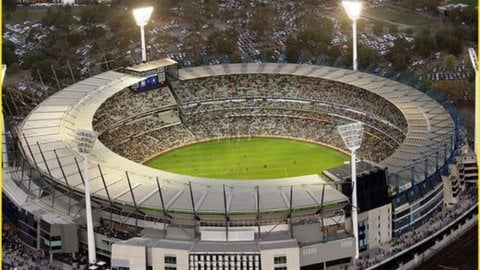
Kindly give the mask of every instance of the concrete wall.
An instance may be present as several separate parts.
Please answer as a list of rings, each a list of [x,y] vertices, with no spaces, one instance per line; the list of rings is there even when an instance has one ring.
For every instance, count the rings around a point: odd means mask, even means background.
[[[189,270],[189,251],[187,250],[165,249],[165,248],[152,247],[152,262],[153,270],[165,270],[165,264],[164,260],[165,256],[175,256],[177,261],[176,268],[178,270]]]
[[[129,267],[130,270],[145,270],[147,266],[146,255],[146,246],[134,246],[130,245],[112,244],[112,250],[111,263],[112,267]]]
[[[72,223],[73,224],[50,224],[50,229],[49,233],[51,237],[54,236],[61,236],[62,249],[56,250],[51,250],[52,253],[74,253],[78,252],[79,246],[77,231],[77,225]],[[40,241],[43,241],[43,238],[40,238]]]
[[[368,239],[369,249],[373,248],[378,247],[382,244],[390,241],[392,237],[392,208],[391,204],[388,204],[368,211]]]
[[[300,249],[300,265],[305,266],[338,259],[348,257],[353,257],[355,252],[354,242],[353,237],[346,238],[330,241],[325,243],[321,243],[305,246]],[[271,269],[269,268],[261,268],[264,269]],[[263,264],[263,257],[262,262]]]
[[[282,249],[274,249],[262,250],[260,251],[261,259],[261,269],[269,269],[273,270],[275,266],[286,266],[288,270],[295,270],[300,269],[300,259],[299,248],[284,248]],[[274,265],[274,258],[277,256],[287,256],[287,264],[282,264]]]

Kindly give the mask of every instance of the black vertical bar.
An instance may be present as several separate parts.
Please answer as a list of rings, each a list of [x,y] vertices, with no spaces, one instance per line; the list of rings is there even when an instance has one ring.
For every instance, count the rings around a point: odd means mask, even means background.
[[[320,211],[321,227],[322,238],[325,238],[325,235],[323,227],[324,225],[324,218],[323,214],[325,191],[325,185],[326,187],[325,183],[322,188],[322,192],[321,201]]]
[[[129,172],[125,171],[127,180],[129,187],[132,199],[134,204],[135,212],[135,227],[138,228],[137,223],[138,225],[138,221],[137,214],[138,209],[134,195],[134,194],[129,177],[128,173]]]
[[[134,195],[133,191],[129,177],[128,173],[129,172],[125,171],[127,180],[129,187],[131,195],[134,205],[135,209],[138,210],[138,209]]]
[[[22,156],[22,160],[21,158],[22,163],[21,180],[21,182],[23,182],[25,161],[26,159],[28,162],[28,158],[22,146],[20,138],[18,134],[20,134],[15,126],[12,127],[10,127],[11,133],[13,137],[16,142],[17,147],[20,151],[20,156]],[[29,193],[30,189],[31,181],[31,177],[28,177],[28,182],[27,193]]]
[[[24,138],[26,144],[30,154],[32,156],[32,160],[33,160],[38,173],[40,178],[39,192],[39,196],[40,198],[43,182],[43,175],[40,170],[35,158],[32,151],[27,139],[26,138],[24,134],[22,134]],[[30,184],[29,185],[30,187]]]
[[[24,171],[25,161],[26,157],[24,155],[21,160],[22,160],[21,171],[21,182],[23,182],[24,175]],[[27,189],[29,192],[30,188],[30,177],[28,177],[29,181],[28,183],[28,187]]]
[[[193,211],[194,221],[194,231],[195,239],[196,239],[198,234],[197,233],[197,222],[199,219],[198,215],[197,217],[194,201],[193,192],[191,184],[191,181],[189,181],[189,186],[191,201]]]
[[[413,165],[411,168],[411,184],[413,188],[415,185],[415,168]]]
[[[51,179],[52,195],[52,209],[54,205],[55,193],[55,183],[54,178],[51,173],[51,171],[49,167],[45,157],[38,141],[36,143],[38,147],[43,161],[46,167],[48,173]]]
[[[76,166],[78,171],[82,182],[85,187],[85,181],[81,170],[78,162],[76,157],[74,157],[74,162],[75,160]]]
[[[194,199],[193,195],[192,184],[191,186],[191,181],[189,181],[189,190],[191,199],[191,203],[195,219],[196,218],[197,218],[196,212]]]
[[[158,175],[156,178],[157,186],[159,194],[162,207],[164,220],[163,219],[164,226],[165,236],[166,238],[166,221],[168,214],[166,209],[165,206],[162,190],[159,182]]]
[[[446,165],[447,161],[447,154],[448,150],[446,149],[448,149],[447,144],[444,144],[444,165]]]
[[[257,218],[257,223],[258,239],[261,240],[261,236],[260,219],[260,198],[259,187],[257,184],[256,188],[257,198],[257,215],[256,220]]]
[[[52,176],[51,173],[50,169],[44,155],[42,150],[38,141],[36,143],[39,149],[41,156],[42,159],[46,167],[47,171],[50,176]]]
[[[67,186],[67,188],[71,190],[71,189],[66,176],[62,165],[55,149],[53,150],[57,160],[57,162],[59,166],[63,177]]]
[[[293,216],[292,212],[293,204],[293,187],[291,184],[290,189],[289,207],[289,229],[290,237],[293,238],[293,228],[292,224]]]
[[[425,172],[424,179],[425,181],[428,177],[428,158],[426,158],[425,161]]]
[[[97,165],[99,170],[102,181],[106,192],[106,194],[111,206],[113,205],[113,203],[110,196],[107,185],[106,186],[106,182],[102,171],[101,168],[100,164]]]
[[[71,189],[66,176],[62,165],[55,149],[53,150],[59,166],[63,177],[67,186],[67,187],[69,190],[69,201],[68,214],[70,214],[71,203],[72,195],[72,189]]]
[[[225,187],[225,184],[223,184],[223,189],[224,207],[225,214],[226,228],[226,239],[228,242],[229,238],[229,218],[227,206],[227,199]]]

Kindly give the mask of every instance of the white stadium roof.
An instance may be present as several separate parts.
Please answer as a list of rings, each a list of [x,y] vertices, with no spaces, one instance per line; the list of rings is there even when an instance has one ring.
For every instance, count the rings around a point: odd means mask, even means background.
[[[175,174],[147,167],[122,157],[105,147],[101,142],[97,140],[89,157],[89,178],[91,190],[94,197],[107,201],[107,194],[97,165],[101,167],[111,200],[120,203],[132,205],[133,201],[127,181],[125,170],[127,169],[137,206],[141,207],[162,209],[155,177],[159,178],[165,203],[167,209],[189,211],[192,207],[188,183],[192,183],[196,212],[223,212],[223,183],[226,187],[228,212],[255,212],[257,208],[256,201],[256,186],[260,186],[260,207],[263,211],[285,209],[289,207],[290,186],[294,186],[293,208],[315,207],[321,204],[324,181],[318,176],[314,175],[284,179],[240,181],[232,180],[215,180]],[[25,137],[22,141],[23,148],[32,163],[36,162],[41,170],[46,174],[50,173],[57,182],[83,193],[83,186],[74,158],[82,162],[82,158],[76,151],[75,140],[75,129],[92,130],[92,119],[99,106],[114,94],[144,78],[113,71],[109,71],[89,78],[68,87],[56,93],[35,108],[27,117],[20,128]],[[377,94],[395,104],[404,115],[408,125],[408,132],[404,141],[394,154],[380,163],[388,167],[390,172],[402,171],[416,160],[424,160],[426,154],[435,153],[445,143],[449,144],[454,132],[454,123],[447,111],[439,104],[423,93],[403,84],[384,78],[364,73],[330,67],[289,64],[231,64],[229,65],[205,66],[178,70],[180,79],[185,80],[202,77],[230,74],[262,73],[269,74],[285,74],[321,78],[341,82],[365,89]],[[331,186],[326,186],[324,202],[342,202],[347,200],[345,196]],[[418,163],[418,179],[423,179],[424,163]],[[63,174],[58,163],[54,150],[58,156],[63,168]],[[443,146],[440,150],[440,159],[443,165]],[[430,163],[431,174],[435,171],[435,164]],[[40,153],[39,144],[45,157]],[[410,171],[404,173],[410,175]]]

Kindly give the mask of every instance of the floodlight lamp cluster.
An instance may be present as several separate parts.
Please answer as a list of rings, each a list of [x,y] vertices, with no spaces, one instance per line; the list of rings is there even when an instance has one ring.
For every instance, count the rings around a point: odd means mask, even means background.
[[[153,7],[149,6],[151,7],[145,7],[137,8],[133,10],[133,14],[136,22],[138,26],[145,26],[148,22],[153,11]]]
[[[362,7],[362,2],[355,0],[345,0],[341,2],[347,14],[350,18],[351,19],[355,21],[359,19]]]
[[[358,149],[360,146],[362,142],[363,131],[363,127],[362,123],[358,122],[353,122],[355,123],[346,124],[338,126],[337,129],[342,138],[343,141],[346,146],[350,151],[354,151]]]
[[[469,48],[468,51],[473,68],[475,72],[476,74],[478,70],[478,62],[477,55],[475,49],[471,48]]]
[[[97,139],[98,133],[94,131],[79,129],[77,129],[75,137],[76,137],[78,152],[86,154],[90,153]]]

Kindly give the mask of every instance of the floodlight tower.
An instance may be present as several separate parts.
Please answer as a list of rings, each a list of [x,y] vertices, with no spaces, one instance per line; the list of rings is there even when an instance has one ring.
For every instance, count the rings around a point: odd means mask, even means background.
[[[351,212],[352,220],[352,225],[354,237],[355,245],[355,259],[359,259],[358,228],[358,222],[357,199],[356,170],[356,150],[359,149],[362,141],[363,129],[362,123],[358,122],[343,125],[336,127],[343,140],[345,145],[351,152],[351,172],[352,194],[352,203],[351,201],[352,208]]]
[[[475,111],[474,120],[475,118],[474,127],[474,150],[477,155],[478,153],[478,125],[479,101],[477,76],[478,66],[478,61],[476,52],[473,48],[469,48],[468,50],[473,68],[475,72],[475,90],[474,99],[475,107]]]
[[[357,45],[357,31],[356,22],[360,17],[360,15],[362,7],[362,2],[361,2],[357,0],[342,0],[342,4],[347,14],[352,21],[352,25],[353,47],[353,70],[357,71],[358,69]]]
[[[145,26],[148,22],[153,11],[153,7],[149,6],[151,7],[145,7],[133,9],[133,14],[136,22],[139,27],[140,25],[141,35],[142,56],[142,62],[146,62],[147,60],[146,55],[145,34],[144,28]]]
[[[88,169],[88,163],[87,158],[93,147],[96,141],[97,137],[97,132],[91,131],[90,130],[76,129],[76,135],[77,149],[83,158],[83,176],[85,188],[85,196],[86,212],[87,226],[88,248],[88,253],[89,263],[92,267],[96,262],[96,251],[94,237],[94,232],[93,223],[91,202],[90,195],[90,189]]]

